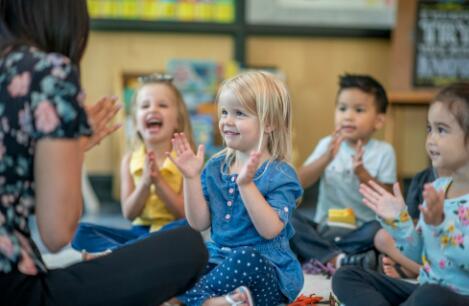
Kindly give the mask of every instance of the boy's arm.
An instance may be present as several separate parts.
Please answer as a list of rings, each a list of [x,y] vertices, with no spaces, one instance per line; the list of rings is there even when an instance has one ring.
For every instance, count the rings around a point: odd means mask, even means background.
[[[323,140],[319,143],[312,156],[319,156],[311,162],[303,166],[299,169],[298,174],[302,187],[306,188],[316,183],[324,172],[326,168],[329,164],[335,157],[340,147],[341,143],[343,139],[337,130],[333,135],[330,136],[330,140],[327,144]]]
[[[382,187],[386,189],[387,191],[392,192],[392,184],[389,184],[383,183],[379,181],[375,178],[370,175],[363,165],[360,165],[355,168],[354,169],[355,174],[356,174],[360,181],[360,183],[364,183],[366,184],[371,180],[375,181],[378,184]]]
[[[330,156],[328,151],[323,154],[319,158],[308,164],[303,166],[299,169],[298,174],[301,184],[303,188],[307,188],[317,182],[330,162],[331,160]]]
[[[360,183],[367,184],[371,180],[375,182],[389,192],[393,192],[393,184],[396,180],[396,164],[394,152],[391,147],[383,147],[382,151],[383,150],[387,150],[382,152],[383,156],[377,175],[377,177],[373,177],[368,171],[365,167],[363,161],[364,149],[361,141],[358,142],[356,149],[356,153],[353,157],[353,166],[354,172],[360,181]],[[391,183],[385,183],[382,181],[388,181]]]

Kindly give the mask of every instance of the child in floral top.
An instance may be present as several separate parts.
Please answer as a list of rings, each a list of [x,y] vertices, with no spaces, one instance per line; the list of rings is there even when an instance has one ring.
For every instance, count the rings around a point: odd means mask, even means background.
[[[422,263],[417,284],[412,284],[368,271],[351,268],[340,269],[333,279],[333,288],[339,299],[348,306],[361,305],[469,305],[469,255],[467,250],[469,243],[469,83],[458,83],[445,88],[436,96],[431,105],[428,116],[428,132],[426,144],[433,167],[443,167],[452,173],[452,177],[441,177],[432,184],[425,185],[423,193],[424,204],[419,207],[421,213],[419,221],[415,228],[408,212],[398,185],[394,185],[394,196],[371,181],[370,186],[362,185],[360,190],[364,197],[364,203],[377,213],[383,226],[394,238],[397,244],[406,256]]]

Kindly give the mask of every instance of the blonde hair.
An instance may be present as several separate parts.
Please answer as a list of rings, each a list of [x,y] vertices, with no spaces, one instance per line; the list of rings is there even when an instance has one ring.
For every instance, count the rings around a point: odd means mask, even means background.
[[[177,113],[177,128],[174,132],[180,133],[183,132],[187,138],[192,148],[195,148],[189,114],[186,105],[180,92],[172,82],[173,78],[167,75],[153,74],[138,78],[139,82],[139,87],[136,89],[132,99],[130,112],[132,120],[132,128],[133,132],[132,143],[132,148],[134,149],[138,146],[143,144],[143,140],[136,127],[136,114],[138,94],[142,88],[148,85],[160,84],[165,85],[171,90],[175,98]]]
[[[247,71],[223,82],[219,89],[216,98],[217,103],[221,93],[226,90],[231,90],[232,92],[247,111],[257,116],[259,120],[261,137],[258,144],[263,144],[267,134],[266,145],[268,151],[271,156],[270,160],[289,161],[291,153],[291,99],[285,84],[273,75],[269,73],[261,71]],[[225,161],[228,165],[235,161],[235,151],[227,147],[220,152],[215,156],[226,155]],[[220,117],[220,108],[217,109]]]

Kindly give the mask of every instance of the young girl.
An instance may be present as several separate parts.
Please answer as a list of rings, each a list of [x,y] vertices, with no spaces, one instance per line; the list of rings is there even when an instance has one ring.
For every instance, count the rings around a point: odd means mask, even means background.
[[[217,96],[219,115],[219,128],[226,145],[224,150],[209,160],[202,172],[204,149],[200,145],[195,156],[184,134],[174,134],[173,145],[177,156],[171,158],[184,175],[184,192],[186,216],[192,228],[201,231],[211,227],[212,242],[208,243],[210,261],[205,274],[195,286],[178,298],[187,305],[254,305],[275,305],[293,300],[302,288],[303,278],[301,267],[290,249],[288,241],[294,232],[289,220],[302,191],[295,171],[287,162],[290,151],[291,107],[289,95],[284,84],[271,75],[263,72],[246,72],[226,81],[221,87]]]
[[[378,214],[384,228],[388,230],[408,258],[422,263],[419,276],[419,284],[412,284],[375,273],[350,267],[345,267],[337,272],[333,279],[333,289],[340,300],[348,306],[365,305],[469,305],[469,257],[467,253],[469,232],[469,83],[458,83],[444,88],[435,98],[431,105],[428,116],[428,132],[426,145],[434,167],[438,168],[442,167],[451,173],[453,177],[440,177],[432,184],[425,185],[423,193],[424,204],[420,206],[421,215],[415,229],[407,210],[398,185],[394,185],[394,196],[370,181],[370,187],[362,185],[360,190],[364,197],[364,203]]]
[[[192,146],[192,132],[188,115],[185,104],[179,92],[173,84],[171,76],[155,74],[139,78],[141,85],[137,91],[132,104],[132,116],[135,133],[135,150],[124,157],[122,161],[121,172],[121,203],[124,216],[133,222],[131,230],[113,228],[87,223],[81,223],[72,242],[73,249],[95,253],[113,249],[157,230],[177,227],[187,223],[184,219],[173,221],[184,217],[184,208],[182,192],[182,175],[169,158],[164,158],[166,152],[172,151],[171,138],[175,132],[184,132],[189,138],[189,142]]]

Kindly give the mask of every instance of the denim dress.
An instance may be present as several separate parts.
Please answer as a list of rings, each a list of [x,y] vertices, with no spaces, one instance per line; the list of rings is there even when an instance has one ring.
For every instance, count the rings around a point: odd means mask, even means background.
[[[207,244],[210,255],[209,262],[218,264],[235,249],[242,247],[252,247],[269,260],[275,268],[278,277],[280,290],[289,300],[293,300],[302,289],[304,280],[300,264],[291,250],[289,244],[289,239],[294,235],[294,230],[289,221],[297,202],[303,191],[294,169],[287,162],[277,161],[265,161],[255,174],[253,181],[266,200],[278,214],[279,218],[285,225],[281,232],[274,238],[270,240],[261,237],[257,231],[244,205],[236,183],[237,174],[229,174],[229,167],[224,163],[225,155],[220,155],[209,160],[202,173],[202,185],[204,196],[208,204],[211,215],[211,237],[213,241]]]

